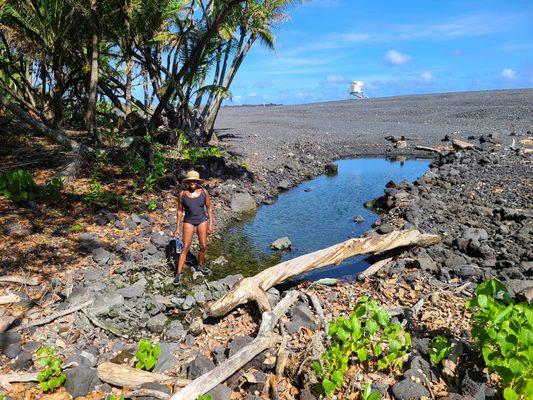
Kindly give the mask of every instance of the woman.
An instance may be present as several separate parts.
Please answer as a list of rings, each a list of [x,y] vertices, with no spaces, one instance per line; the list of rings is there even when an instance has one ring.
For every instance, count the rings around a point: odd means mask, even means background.
[[[188,172],[186,178],[181,181],[188,187],[179,193],[178,198],[178,203],[176,227],[174,234],[177,237],[181,237],[183,241],[183,248],[178,260],[177,271],[174,281],[175,285],[179,284],[182,270],[186,260],[187,254],[190,249],[193,235],[196,228],[199,241],[200,250],[198,256],[199,265],[198,270],[204,273],[210,272],[205,266],[205,255],[207,247],[207,235],[212,233],[214,228],[210,197],[206,190],[200,185],[203,181],[198,172],[192,170]],[[183,216],[183,227],[180,226]]]

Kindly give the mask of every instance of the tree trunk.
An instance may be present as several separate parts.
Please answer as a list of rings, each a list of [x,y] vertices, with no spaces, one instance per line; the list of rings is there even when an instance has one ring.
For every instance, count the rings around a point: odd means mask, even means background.
[[[125,114],[127,115],[131,113],[132,105],[132,84],[133,64],[134,66],[133,60],[130,55],[126,64],[126,73],[125,96]]]
[[[256,34],[252,34],[247,41],[240,54],[238,54],[234,61],[228,74],[222,85],[224,88],[229,89],[236,74],[245,57],[250,49],[256,38]],[[217,93],[214,101],[210,107],[205,120],[204,131],[206,134],[206,141],[210,140],[214,131],[214,125],[223,100],[223,96],[221,93]]]
[[[385,235],[379,235],[375,234],[367,237],[350,239],[346,241],[315,252],[298,257],[284,262],[267,269],[252,277],[244,278],[237,282],[233,288],[220,299],[207,305],[207,312],[208,316],[221,316],[226,314],[237,306],[254,300],[262,311],[269,311],[271,307],[266,292],[270,288],[283,282],[287,279],[318,268],[341,263],[345,259],[362,254],[379,253],[401,247],[417,245],[418,246],[427,246],[440,242],[440,237],[436,235],[423,234],[416,230],[405,230],[403,231],[395,231]]]
[[[97,94],[99,66],[99,37],[98,4],[98,0],[91,0],[91,24],[93,31],[91,37],[91,59],[90,72],[88,86],[88,92],[87,105],[85,119],[87,131],[93,138],[97,138],[96,113]]]

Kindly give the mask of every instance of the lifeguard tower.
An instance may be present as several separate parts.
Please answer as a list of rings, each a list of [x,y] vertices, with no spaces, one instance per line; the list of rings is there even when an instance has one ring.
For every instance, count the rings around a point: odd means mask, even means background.
[[[350,97],[363,99],[361,98],[369,98],[366,94],[363,89],[364,83],[365,82],[359,81],[351,81],[349,91]]]

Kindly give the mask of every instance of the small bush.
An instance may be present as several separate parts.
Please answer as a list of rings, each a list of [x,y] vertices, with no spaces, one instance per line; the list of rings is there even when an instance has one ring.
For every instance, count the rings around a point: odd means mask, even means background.
[[[158,207],[156,202],[155,201],[151,201],[147,203],[147,209],[150,211],[155,211],[157,208]]]
[[[366,382],[362,395],[362,399],[365,400],[380,400],[381,398],[381,393],[376,391],[372,391],[370,382]]]
[[[142,157],[135,153],[131,152],[127,152],[125,155],[125,163],[128,171],[136,176],[143,174],[146,170],[146,162]]]
[[[315,361],[312,366],[318,376],[322,378],[322,387],[325,393],[329,396],[342,387],[345,375],[350,363],[365,363],[369,369],[376,364],[378,370],[401,368],[408,349],[411,347],[411,339],[409,334],[403,331],[401,325],[397,324],[390,325],[390,317],[387,311],[377,305],[376,301],[363,297],[358,300],[359,305],[349,317],[340,317],[328,324],[328,334],[331,339],[331,346],[321,357],[321,362]]]
[[[52,391],[59,387],[64,383],[66,376],[62,370],[62,359],[56,354],[54,349],[46,347],[42,347],[36,351],[37,358],[37,363],[42,369],[37,378],[43,391]]]
[[[503,388],[503,396],[505,400],[533,399],[533,306],[525,302],[517,304],[512,300],[503,284],[497,280],[492,280],[479,284],[476,290],[476,296],[467,302],[467,307],[474,310],[473,316],[472,337],[479,346],[486,366],[490,372],[499,375]]]
[[[137,360],[136,365],[135,363],[136,368],[148,371],[151,371],[157,363],[160,353],[160,346],[156,344],[153,344],[149,341],[140,339],[138,346],[138,350],[135,355]]]
[[[62,189],[63,191],[65,181],[65,177],[53,177],[55,178],[47,179],[45,182],[44,194],[45,196],[56,200],[59,199]]]
[[[442,360],[447,358],[451,353],[451,346],[450,346],[447,338],[441,336],[437,336],[432,339],[430,343],[429,352],[430,358],[434,365],[438,365]]]
[[[27,200],[33,200],[35,196],[35,191],[36,187],[32,175],[24,170],[20,169],[0,174],[0,194],[6,198],[16,202]]]

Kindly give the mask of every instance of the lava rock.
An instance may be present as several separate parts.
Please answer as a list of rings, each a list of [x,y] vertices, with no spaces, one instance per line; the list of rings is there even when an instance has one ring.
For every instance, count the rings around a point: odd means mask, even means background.
[[[470,369],[467,369],[461,383],[461,390],[463,395],[468,395],[472,396],[476,400],[484,400],[486,395],[486,376],[481,372],[477,372]]]
[[[142,296],[145,292],[146,284],[147,286],[147,281],[143,278],[136,282],[132,285],[117,290],[117,293],[121,294],[125,299],[137,298],[138,297]]]
[[[289,333],[293,334],[298,332],[301,327],[305,327],[311,330],[316,330],[317,326],[314,319],[315,319],[312,313],[309,308],[305,304],[301,304],[291,309],[291,320],[287,325],[287,329]]]
[[[150,237],[151,242],[159,249],[164,249],[170,240],[170,237],[160,233],[153,233]]]
[[[187,364],[186,368],[187,372],[188,379],[192,379],[193,380],[215,368],[215,365],[211,359],[200,353],[194,360]]]
[[[430,394],[426,387],[420,384],[415,383],[410,379],[405,379],[398,382],[392,387],[392,391],[395,398],[399,400],[409,400],[420,399],[423,397],[429,398]]]
[[[65,387],[68,392],[75,398],[85,396],[96,388],[96,386],[101,384],[101,382],[97,376],[96,369],[82,366],[79,366],[65,371],[66,376]]]
[[[169,339],[178,341],[184,339],[187,334],[187,330],[185,329],[180,321],[176,320],[172,320],[168,325],[165,330],[165,336]]]
[[[164,331],[166,323],[167,323],[167,317],[163,314],[159,314],[153,317],[152,317],[147,321],[146,326],[149,331],[153,333],[160,334]]]
[[[386,234],[390,233],[394,231],[394,226],[390,224],[386,223],[381,225],[380,225],[377,230],[378,233],[382,234]]]
[[[224,385],[220,384],[217,385],[206,394],[211,396],[212,400],[230,400],[231,394],[232,394],[232,390],[228,387]]]
[[[15,358],[20,352],[20,341],[21,337],[19,333],[15,332],[5,332],[0,334],[0,349],[3,354],[11,358]],[[16,351],[18,345],[18,353]]]
[[[241,192],[237,193],[233,193],[231,198],[230,205],[232,211],[236,213],[244,213],[254,211],[257,207],[255,201],[249,193],[244,192],[244,193]]]
[[[291,249],[292,244],[289,238],[287,237],[281,237],[283,238],[279,238],[272,243],[271,245],[271,249],[278,250],[287,250]]]
[[[94,261],[100,265],[105,265],[111,259],[113,255],[102,247],[101,247],[94,249],[92,252],[92,257]]]

